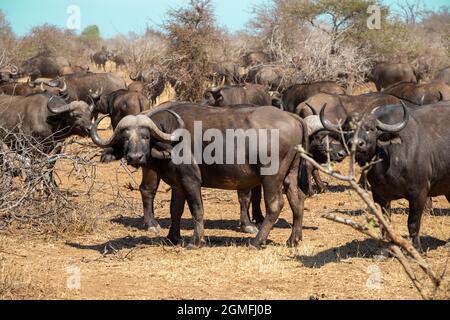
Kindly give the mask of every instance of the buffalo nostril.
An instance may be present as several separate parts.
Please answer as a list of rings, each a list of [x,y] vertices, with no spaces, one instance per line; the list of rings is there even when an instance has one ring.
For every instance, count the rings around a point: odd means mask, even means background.
[[[360,148],[363,148],[365,146],[365,142],[364,141],[360,141],[358,144],[359,149]]]

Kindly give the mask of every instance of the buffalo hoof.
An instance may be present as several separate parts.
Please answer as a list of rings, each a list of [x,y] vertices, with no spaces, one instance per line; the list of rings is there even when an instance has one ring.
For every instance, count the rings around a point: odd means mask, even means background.
[[[187,250],[196,250],[200,249],[200,246],[197,245],[193,243],[189,243],[186,247]]]
[[[286,243],[289,248],[293,248],[298,247],[299,242],[301,241],[302,237],[298,235],[291,235],[289,239],[287,241],[287,243]]]
[[[258,228],[254,225],[241,225],[240,228],[241,232],[249,234],[257,234],[259,232]]]
[[[148,226],[146,227],[147,231],[153,233],[157,235],[160,235],[162,229],[161,228],[158,223],[155,227],[154,225]]]
[[[249,247],[252,249],[261,250],[263,248],[261,243],[255,239],[251,239],[249,243]]]
[[[182,238],[178,236],[171,236],[170,233],[167,237],[167,239],[170,243],[171,245],[176,246],[180,244],[182,244]]]

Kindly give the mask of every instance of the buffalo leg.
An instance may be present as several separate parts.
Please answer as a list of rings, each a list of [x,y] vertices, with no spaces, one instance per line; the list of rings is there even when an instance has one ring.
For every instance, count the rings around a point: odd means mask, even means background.
[[[152,169],[144,167],[142,177],[142,182],[140,186],[140,190],[143,203],[144,213],[144,225],[148,231],[154,232],[158,234],[161,229],[158,223],[154,217],[154,200],[160,181],[157,172]]]
[[[373,193],[373,197],[374,201],[375,202],[380,205],[383,214],[389,223],[390,223],[391,219],[391,201],[385,199],[375,193]],[[383,239],[386,239],[387,237],[386,229],[385,231],[384,228],[381,231]]]
[[[172,187],[172,194],[170,207],[171,223],[170,229],[169,231],[168,238],[174,245],[178,244],[181,240],[181,232],[180,234],[181,226],[181,218],[184,210],[185,204],[185,197],[182,191]]]
[[[271,230],[278,219],[281,210],[283,206],[283,196],[282,192],[281,187],[276,188],[275,186],[280,186],[280,184],[273,181],[267,180],[263,182],[264,196],[265,204],[267,213],[263,223],[255,239],[251,240],[251,245],[257,248],[261,247],[261,245],[265,243]]]
[[[284,184],[285,191],[293,214],[293,223],[292,232],[290,237],[287,242],[288,247],[296,247],[302,239],[303,218],[304,208],[304,201],[306,197],[304,193],[298,188],[297,177],[297,173],[293,171],[286,178]]]
[[[419,233],[420,233],[421,220],[424,209],[428,199],[426,192],[424,195],[420,195],[416,197],[411,198],[409,201],[410,209],[409,207],[408,224],[408,228],[409,234],[412,239],[413,246],[420,251],[422,250]]]
[[[324,193],[327,189],[325,185],[320,176],[319,171],[318,169],[314,168],[312,171],[312,175],[315,182],[318,188],[318,192],[320,193]]]
[[[258,225],[262,224],[264,220],[264,217],[262,213],[261,206],[262,195],[262,191],[261,184],[253,189],[252,190],[251,194],[252,212],[253,221]]]
[[[424,212],[432,214],[433,212],[433,205],[432,198],[430,197],[428,197],[425,204]]]
[[[201,247],[204,243],[204,215],[202,198],[201,193],[201,186],[200,175],[196,172],[188,175],[185,171],[186,175],[181,178],[181,185],[189,207],[191,213],[193,218],[194,227],[194,231],[193,238],[191,242],[188,246],[189,249],[193,249]]]
[[[258,230],[256,226],[252,224],[249,217],[249,213],[250,201],[252,197],[253,192],[250,190],[246,190],[248,191],[238,191],[238,197],[240,205],[241,212],[240,221],[240,230],[243,232],[251,234],[257,234]]]

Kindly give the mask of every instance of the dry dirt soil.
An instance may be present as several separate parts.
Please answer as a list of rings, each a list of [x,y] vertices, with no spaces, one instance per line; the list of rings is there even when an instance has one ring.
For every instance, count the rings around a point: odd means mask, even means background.
[[[167,186],[162,184],[157,195],[156,215],[162,227],[161,235],[152,234],[142,228],[142,207],[139,193],[136,189],[140,181],[141,172],[116,163],[98,164],[95,184],[88,197],[86,184],[70,174],[71,167],[61,162],[57,168],[61,190],[70,192],[73,199],[78,205],[82,218],[93,222],[93,229],[86,232],[43,233],[35,230],[33,226],[25,227],[15,224],[5,230],[0,230],[0,298],[8,299],[251,299],[416,299],[420,297],[398,262],[394,258],[379,259],[380,248],[376,243],[350,228],[321,218],[321,211],[332,209],[339,210],[344,217],[360,219],[364,203],[341,183],[328,179],[329,192],[306,199],[304,238],[297,249],[289,249],[284,245],[290,234],[291,214],[287,201],[278,222],[269,237],[271,241],[264,250],[254,250],[247,245],[252,236],[238,232],[239,206],[235,192],[204,189],[203,194],[205,209],[207,245],[202,249],[190,251],[180,246],[171,246],[165,240],[170,224],[169,207],[170,193]],[[424,216],[421,231],[426,260],[439,272],[444,271],[449,254],[450,220],[450,205],[443,196],[433,199],[434,212]],[[407,201],[395,201],[394,227],[403,235],[407,236]],[[187,206],[183,216],[182,234],[186,242],[193,233],[190,213]],[[450,277],[445,275],[442,291],[436,297],[442,299],[450,298]],[[346,168],[346,162],[337,166],[343,172]]]

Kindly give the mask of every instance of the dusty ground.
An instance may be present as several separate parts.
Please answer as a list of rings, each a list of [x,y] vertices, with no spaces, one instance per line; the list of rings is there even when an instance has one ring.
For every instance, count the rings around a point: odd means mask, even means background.
[[[169,227],[169,192],[165,192],[167,186],[161,186],[157,199],[156,214],[163,228],[161,236],[151,234],[141,228],[141,207],[139,191],[129,190],[140,178],[140,172],[135,172],[130,176],[120,163],[97,166],[97,184],[90,198],[81,195],[87,188],[74,178],[67,179],[68,169],[61,164],[58,169],[62,188],[81,193],[76,201],[94,207],[98,213],[95,232],[83,235],[44,235],[13,227],[0,233],[0,282],[7,283],[13,288],[2,298],[125,299],[307,299],[314,296],[323,299],[413,299],[419,297],[396,260],[377,261],[378,245],[348,227],[335,224],[320,217],[321,210],[335,208],[356,219],[363,205],[357,197],[344,187],[330,181],[330,192],[308,199],[306,204],[304,239],[298,249],[289,249],[284,245],[290,233],[291,215],[287,203],[275,228],[269,236],[273,242],[265,250],[257,251],[246,246],[251,236],[237,232],[239,206],[234,192],[207,190],[203,192],[205,206],[207,247],[195,251],[169,246],[164,239]],[[450,222],[450,206],[445,198],[435,198],[433,215],[424,216],[422,234],[427,258],[439,271],[444,267],[449,250],[446,244],[449,240]],[[393,219],[396,227],[406,235],[406,215],[404,210],[398,210]],[[187,239],[192,233],[189,210],[184,213],[183,235]],[[80,269],[80,287],[73,290],[74,270]],[[399,200],[395,207],[404,208],[407,202]],[[448,291],[448,276],[445,284]]]
[[[90,196],[83,195],[88,187],[72,176],[68,178],[70,168],[63,164],[58,165],[61,189],[80,194],[74,199],[82,208],[89,207],[89,219],[95,220],[94,232],[84,233],[43,234],[34,230],[16,225],[0,232],[0,298],[101,299],[307,299],[311,298],[330,299],[415,299],[420,297],[397,261],[391,258],[380,261],[377,257],[379,250],[377,244],[348,227],[329,222],[319,216],[324,209],[337,209],[349,217],[358,219],[364,206],[361,200],[342,185],[328,179],[331,191],[306,200],[304,239],[296,250],[287,248],[285,242],[290,234],[291,212],[286,202],[279,221],[269,236],[272,243],[264,250],[256,251],[247,246],[251,236],[238,232],[239,207],[235,192],[203,190],[205,208],[207,247],[194,251],[168,245],[165,240],[170,223],[169,214],[170,193],[163,184],[157,196],[156,215],[163,229],[160,235],[152,234],[142,229],[142,208],[139,191],[133,190],[140,181],[140,171],[131,174],[117,162],[108,165],[98,164],[96,182]],[[444,269],[449,252],[450,222],[450,205],[444,197],[434,199],[434,214],[423,217],[422,238],[426,251],[426,258],[439,272]],[[406,200],[395,202],[396,212],[393,217],[394,226],[406,236]],[[187,239],[193,233],[189,210],[185,208],[182,235]],[[440,298],[450,298],[450,277],[446,276]],[[344,170],[345,162],[338,167]]]

